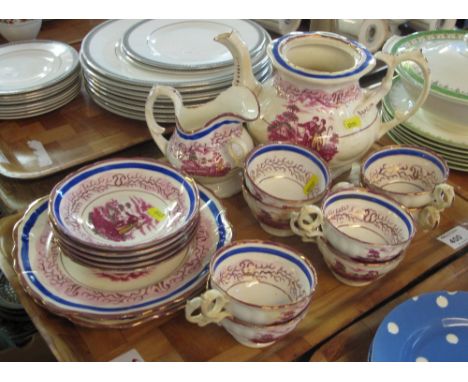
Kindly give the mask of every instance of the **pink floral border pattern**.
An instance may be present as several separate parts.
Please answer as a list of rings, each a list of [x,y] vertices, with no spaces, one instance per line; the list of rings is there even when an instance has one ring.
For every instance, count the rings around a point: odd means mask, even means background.
[[[251,177],[254,182],[256,182],[258,178],[265,177],[271,174],[275,174],[279,172],[283,174],[287,174],[295,180],[301,187],[305,186],[313,174],[313,173],[307,170],[303,164],[299,164],[294,161],[287,158],[274,157],[272,158],[259,159],[258,163],[249,171]],[[316,187],[314,187],[308,197],[313,197],[321,191]]]
[[[77,221],[76,216],[80,216],[82,208],[87,202],[92,201],[94,197],[99,196],[113,189],[122,189],[122,188],[148,191],[154,193],[159,196],[164,200],[177,201],[175,208],[170,212],[176,219],[171,223],[176,225],[178,221],[184,218],[185,212],[188,208],[185,203],[183,195],[178,187],[174,186],[171,182],[166,179],[149,175],[145,175],[140,173],[106,173],[102,174],[96,179],[92,178],[82,182],[74,191],[70,191],[63,199],[60,213],[67,228],[79,236],[84,237],[92,242],[94,242],[84,229],[83,225]]]
[[[276,286],[280,283],[282,287],[287,288],[287,290],[282,289],[289,297],[292,301],[296,301],[306,296],[306,291],[300,281],[295,274],[287,269],[280,263],[255,261],[253,260],[245,259],[235,264],[227,266],[214,276],[216,283],[227,289],[232,285],[254,279],[260,282],[269,283]]]
[[[322,106],[326,108],[337,108],[356,100],[361,96],[362,90],[358,84],[341,88],[333,92],[327,92],[322,90],[303,88],[300,89],[288,81],[284,80],[279,75],[275,75],[273,84],[281,97],[287,99],[289,104],[295,104],[300,103],[307,107],[313,107]]]
[[[191,141],[185,140],[177,134],[177,129],[174,134],[174,138],[170,140],[168,149],[181,163],[181,169],[191,175],[200,176],[219,177],[228,174],[232,168],[230,164],[225,159],[223,154],[225,150],[224,146],[228,141],[234,137],[240,137],[242,133],[242,126],[240,121],[239,124],[234,126],[224,126],[214,131],[210,136],[209,143],[205,140],[195,141]]]
[[[130,291],[120,292],[112,292],[93,289],[77,284],[60,265],[60,251],[54,240],[50,240],[52,233],[50,227],[46,223],[35,248],[37,255],[33,269],[38,269],[41,277],[50,286],[54,293],[58,293],[81,303],[86,303],[101,306],[125,306],[140,303],[151,298],[163,297],[168,292],[175,289],[190,277],[195,276],[207,262],[207,256],[213,253],[215,245],[209,232],[214,229],[207,218],[202,218],[197,229],[194,246],[187,260],[180,269],[169,277],[155,284]]]
[[[373,227],[376,231],[384,234],[385,238],[390,238],[390,244],[398,244],[406,239],[403,233],[403,229],[399,227],[385,214],[381,214],[373,208],[360,208],[348,205],[343,205],[328,212],[326,217],[332,222],[334,226],[342,226],[359,223],[366,227]]]
[[[432,190],[433,187],[442,181],[436,170],[429,170],[423,166],[414,164],[411,165],[403,163],[389,164],[385,163],[371,171],[366,175],[372,184],[379,187],[382,187],[388,184],[392,181],[399,180],[405,181],[422,186],[426,190]]]

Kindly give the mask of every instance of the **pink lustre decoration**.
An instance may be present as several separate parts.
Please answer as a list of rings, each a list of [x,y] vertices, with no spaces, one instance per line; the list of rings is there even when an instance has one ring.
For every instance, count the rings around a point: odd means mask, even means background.
[[[116,241],[124,241],[134,238],[133,231],[137,230],[143,235],[152,230],[158,222],[148,214],[148,210],[153,207],[140,197],[132,196],[125,202],[120,202],[114,199],[107,201],[104,205],[94,207],[89,216],[89,220],[92,224],[94,231],[99,235],[109,240]]]

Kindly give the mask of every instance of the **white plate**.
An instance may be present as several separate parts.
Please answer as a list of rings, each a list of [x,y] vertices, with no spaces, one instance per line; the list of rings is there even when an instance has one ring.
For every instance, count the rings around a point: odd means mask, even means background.
[[[80,53],[80,58],[83,65],[90,68],[103,76],[112,80],[139,86],[151,87],[156,83],[178,87],[196,87],[201,86],[210,87],[214,87],[221,83],[232,82],[233,74],[233,70],[231,66],[221,70],[213,70],[197,72],[186,71],[184,72],[173,72],[165,70],[147,69],[143,66],[139,66],[133,65],[126,59],[124,54],[121,50],[121,37],[127,30],[138,22],[138,20],[112,20],[103,23],[96,27],[87,35],[83,41]]]
[[[19,94],[19,93],[28,92],[50,86],[64,79],[74,71],[79,63],[77,53],[74,48],[62,42],[38,40],[6,44],[0,47],[0,95]]]
[[[432,140],[436,140],[445,144],[465,149],[468,149],[468,129],[465,127],[460,127],[453,125],[448,121],[439,119],[432,113],[426,111],[422,106],[413,116],[403,123],[405,127],[419,135],[424,136]],[[388,113],[393,116],[396,110],[405,111],[414,105],[414,101],[404,88],[400,78],[396,78],[390,91],[384,99],[384,105]]]
[[[56,246],[47,247],[47,238],[51,235],[47,214],[48,205],[47,200],[38,201],[29,208],[22,220],[15,226],[15,268],[22,286],[34,298],[52,312],[61,315],[100,319],[123,319],[162,309],[167,305],[183,300],[194,290],[201,286],[206,280],[210,260],[215,251],[231,241],[232,231],[222,206],[212,194],[200,187],[200,196],[202,203],[200,210],[201,218],[195,239],[195,248],[181,268],[166,279],[156,284],[150,284],[144,287],[127,292],[112,292],[97,290],[79,284],[60,266],[59,253]]]
[[[145,20],[134,25],[124,34],[122,44],[125,52],[134,59],[148,65],[173,70],[201,70],[211,68],[216,68],[233,64],[233,59],[229,51],[222,45],[213,40],[219,34],[234,31],[238,33],[246,44],[251,56],[263,48],[266,42],[265,33],[257,24],[247,20]]]
[[[74,92],[70,93],[70,95],[64,98],[62,97],[55,102],[45,107],[42,106],[38,108],[32,109],[25,109],[19,112],[7,113],[0,113],[0,120],[8,120],[21,119],[33,117],[45,114],[60,108],[71,102],[73,100],[79,95],[81,91],[81,87],[77,87]]]

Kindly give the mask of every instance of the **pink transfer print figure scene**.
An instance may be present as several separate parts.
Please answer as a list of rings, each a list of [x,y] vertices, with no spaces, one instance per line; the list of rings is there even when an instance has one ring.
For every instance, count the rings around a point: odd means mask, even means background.
[[[133,239],[135,230],[137,230],[143,235],[152,230],[158,222],[148,214],[148,210],[153,207],[141,198],[133,196],[127,202],[120,202],[114,199],[107,202],[102,206],[95,207],[89,215],[89,220],[92,225],[95,232],[102,237],[113,241],[120,242]]]

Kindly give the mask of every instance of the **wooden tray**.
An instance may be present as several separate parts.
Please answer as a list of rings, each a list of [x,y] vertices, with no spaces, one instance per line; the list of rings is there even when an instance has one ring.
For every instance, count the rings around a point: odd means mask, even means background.
[[[72,102],[57,110],[38,117],[12,121],[0,121],[0,174],[7,177],[19,179],[28,179],[39,178],[85,162],[93,160],[151,139],[150,134],[144,122],[136,121],[117,116],[104,110],[92,102],[83,89],[81,94]]]
[[[419,231],[413,240],[403,261],[396,269],[377,282],[361,288],[347,286],[337,281],[326,266],[315,244],[301,242],[298,237],[284,238],[275,238],[265,233],[254,219],[240,194],[222,201],[227,210],[229,220],[233,223],[235,240],[248,239],[272,240],[295,247],[311,260],[318,273],[318,286],[307,315],[294,331],[270,347],[263,349],[252,349],[240,345],[221,327],[212,324],[202,328],[186,321],[182,311],[161,321],[155,320],[134,328],[122,330],[112,329],[93,329],[76,326],[67,320],[54,315],[39,306],[22,290],[11,264],[10,254],[12,246],[11,233],[12,225],[21,215],[13,216],[0,220],[0,266],[15,289],[23,305],[41,334],[59,361],[108,361],[132,349],[136,349],[145,361],[291,361],[308,354],[352,324],[383,304],[391,300],[404,290],[417,284],[431,274],[436,273],[457,256],[457,252],[435,238],[467,220],[468,202],[461,198],[456,198],[453,206],[443,213],[440,226],[432,232]]]

